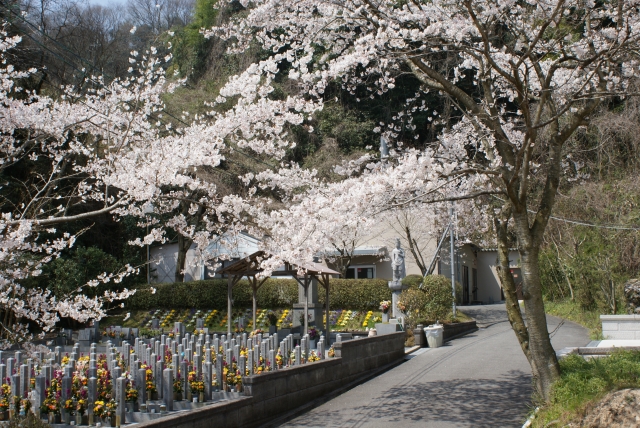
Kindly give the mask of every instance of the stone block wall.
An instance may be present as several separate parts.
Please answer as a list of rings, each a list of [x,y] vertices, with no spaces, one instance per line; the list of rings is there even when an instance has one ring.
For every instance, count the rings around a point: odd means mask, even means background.
[[[404,357],[404,348],[405,332],[389,334],[334,343],[335,358],[288,368],[245,378],[244,391],[245,397],[226,403],[218,403],[206,406],[200,409],[173,415],[140,424],[139,427],[152,428],[170,428],[249,427],[261,425],[363,377],[378,369],[400,363]]]
[[[605,339],[618,340],[640,340],[640,315],[601,315],[600,317],[602,324],[602,334]]]

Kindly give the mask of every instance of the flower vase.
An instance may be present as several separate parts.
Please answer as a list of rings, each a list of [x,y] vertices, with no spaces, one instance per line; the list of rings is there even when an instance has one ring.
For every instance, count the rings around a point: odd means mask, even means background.
[[[110,426],[112,427],[116,427],[117,425],[117,420],[115,415],[110,417],[109,416]]]
[[[384,323],[388,323],[389,321],[389,313],[387,312],[383,312],[382,317],[382,322]]]
[[[203,403],[205,401],[204,398],[204,392],[200,392],[199,395],[199,402]]]
[[[78,426],[82,425],[82,419],[83,419],[81,414],[76,414],[75,417],[75,422],[76,426]]]
[[[193,397],[192,396],[192,392],[189,390],[187,393],[187,398],[186,396],[187,401],[191,402]]]
[[[309,348],[312,349],[316,349],[317,347],[317,343],[318,339],[316,338],[314,339],[310,339],[309,344]]]
[[[51,426],[52,425],[55,423],[55,413],[51,412],[49,412],[48,415],[48,422]]]
[[[242,384],[236,384],[235,386],[236,392],[240,393],[241,391],[242,393]]]
[[[0,411],[0,421],[3,421],[8,419],[8,414],[7,412],[3,410],[4,411]]]
[[[154,400],[158,400],[158,393],[157,391],[153,391],[151,394],[151,398],[152,402]]]
[[[182,396],[182,392],[174,392],[173,395],[173,400],[176,401],[182,401],[183,397]]]

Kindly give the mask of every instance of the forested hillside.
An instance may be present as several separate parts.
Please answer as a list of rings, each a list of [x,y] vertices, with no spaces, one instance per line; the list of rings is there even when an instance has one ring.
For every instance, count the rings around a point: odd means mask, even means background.
[[[162,126],[181,127],[194,117],[231,111],[238,96],[214,103],[228,79],[273,54],[256,41],[242,52],[229,53],[234,41],[215,37],[205,38],[203,29],[221,27],[250,13],[240,2],[220,2],[213,0],[129,0],[121,5],[106,6],[74,1],[23,0],[2,2],[0,9],[8,34],[22,36],[22,43],[9,54],[11,62],[18,70],[37,70],[21,82],[26,89],[55,98],[63,97],[62,86],[72,86],[88,94],[100,87],[101,82],[129,76],[136,65],[131,53],[143,55],[154,46],[170,81],[181,83],[174,92],[163,94],[166,111],[152,119]],[[543,288],[546,299],[573,299],[585,308],[613,312],[622,310],[621,287],[625,280],[638,274],[640,259],[637,246],[640,211],[638,195],[638,146],[640,135],[640,115],[636,98],[615,97],[600,105],[587,122],[578,129],[564,148],[563,175],[540,255]],[[392,133],[395,148],[424,150],[444,143],[437,137],[445,130],[453,130],[464,118],[459,105],[439,91],[426,91],[417,76],[408,69],[399,73],[384,91],[372,91],[372,81],[335,78],[330,81],[320,96],[323,106],[304,122],[283,124],[290,145],[281,159],[231,142],[218,166],[198,168],[193,174],[195,179],[214,184],[220,197],[250,192],[240,176],[278,170],[284,164],[296,163],[306,168],[316,168],[318,178],[337,183],[334,166],[367,154],[378,157],[381,127]],[[24,284],[44,284],[63,296],[106,270],[115,271],[127,262],[137,266],[145,262],[145,248],[127,244],[147,232],[137,217],[104,214],[73,222],[68,230],[79,235],[75,245],[61,253],[61,257],[43,267],[43,275],[24,280]],[[17,206],[25,202],[25,191],[46,172],[46,165],[36,157],[24,159],[2,170],[4,206]],[[207,220],[185,200],[172,207],[185,221],[178,227],[166,227],[167,239],[178,241],[183,254],[196,238],[180,231],[205,229]],[[270,85],[269,99],[283,101],[300,94],[300,86],[289,76],[295,71],[290,63],[282,62]],[[285,206],[289,197],[266,185],[256,192],[272,200],[275,208]],[[318,45],[309,63],[318,64],[335,54]],[[462,75],[457,82],[458,86],[478,95],[472,75]],[[442,67],[449,69],[455,64],[455,56],[442,53]],[[128,286],[146,282],[143,273],[123,280]],[[478,209],[498,204],[497,195],[480,200]],[[533,180],[532,195],[543,194],[544,182]],[[101,203],[91,200],[81,210],[90,211]],[[477,149],[469,144],[466,152],[473,158]],[[412,206],[426,213],[430,212],[417,201]],[[203,197],[201,190],[190,195],[194,200]],[[510,243],[517,245],[515,234],[510,235]]]

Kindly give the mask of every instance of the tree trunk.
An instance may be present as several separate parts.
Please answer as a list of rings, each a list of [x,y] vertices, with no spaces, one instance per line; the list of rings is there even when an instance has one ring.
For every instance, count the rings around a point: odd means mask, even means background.
[[[495,220],[496,233],[498,240],[498,247],[499,265],[498,274],[504,291],[508,316],[513,329],[524,353],[532,369],[532,374],[537,395],[544,401],[549,401],[552,382],[560,378],[560,370],[557,358],[549,337],[539,272],[539,255],[537,249],[533,250],[525,248],[519,243],[520,266],[523,279],[524,319],[518,302],[515,283],[509,267],[509,256],[507,228],[510,210],[508,208],[506,217]],[[523,320],[526,319],[526,327]]]
[[[548,331],[539,272],[539,255],[537,250],[519,249],[521,260],[521,271],[523,278],[523,293],[525,312],[529,337],[530,362],[537,393],[543,399],[548,402],[550,398],[551,384],[560,377],[560,369],[555,351],[552,347]]]
[[[186,264],[186,257],[187,253],[193,242],[192,240],[183,236],[180,233],[178,236],[178,250],[176,262],[175,275],[175,282],[184,282],[184,272]]]

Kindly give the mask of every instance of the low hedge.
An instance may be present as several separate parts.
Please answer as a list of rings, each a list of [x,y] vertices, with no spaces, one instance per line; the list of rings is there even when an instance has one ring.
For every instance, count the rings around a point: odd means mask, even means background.
[[[153,284],[154,293],[149,287],[139,288],[135,294],[126,301],[125,306],[129,309],[186,309],[190,308],[213,309],[226,309],[227,303],[227,279],[216,279],[189,282]],[[391,300],[391,293],[385,280],[375,279],[332,279],[330,283],[330,307],[335,309],[344,308],[359,310],[377,309],[381,300]],[[258,291],[257,300],[259,308],[289,308],[298,301],[298,283],[292,279],[279,279],[269,278]],[[252,294],[251,287],[248,281],[242,280],[233,287],[233,307],[252,307]],[[325,295],[324,288],[318,285],[319,303],[325,304]]]

